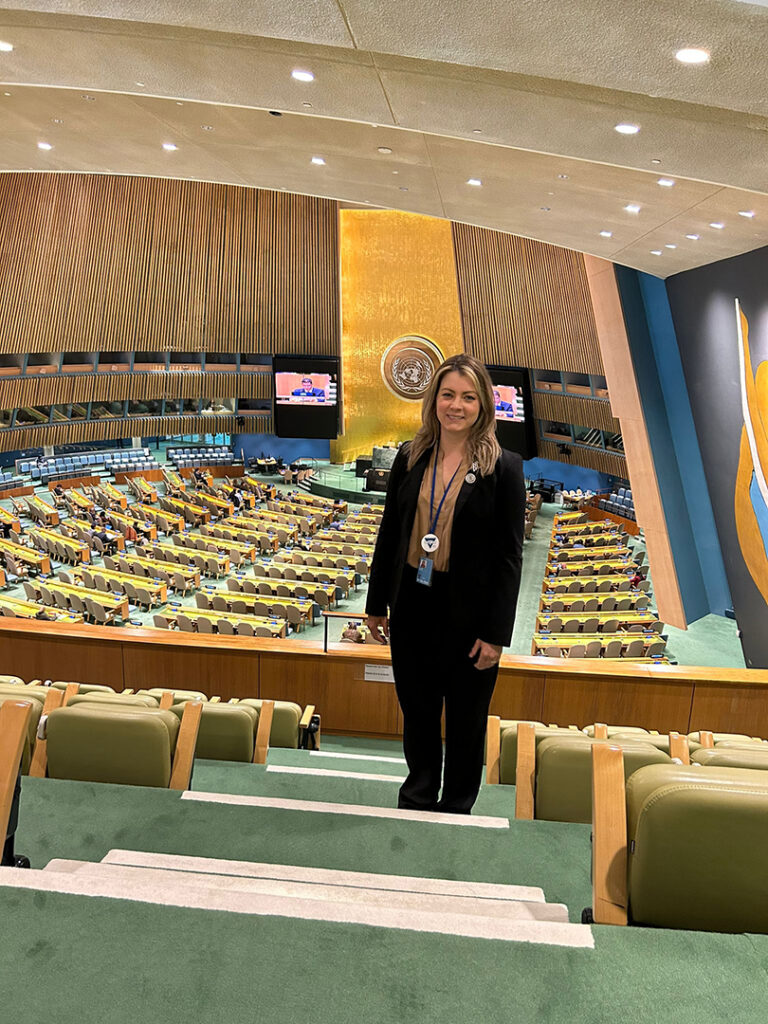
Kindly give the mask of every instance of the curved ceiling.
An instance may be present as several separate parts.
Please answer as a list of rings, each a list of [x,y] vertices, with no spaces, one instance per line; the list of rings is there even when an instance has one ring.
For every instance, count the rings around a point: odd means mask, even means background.
[[[333,197],[348,202],[409,210],[498,229],[581,250],[663,276],[768,244],[768,9],[731,0],[624,0],[620,6],[611,0],[439,2],[435,0],[259,0],[255,2],[188,0],[23,0],[0,10],[0,38],[14,49],[0,54],[0,169],[88,171],[204,179]],[[673,58],[678,47],[705,46],[713,57],[704,67],[686,67]],[[313,71],[314,82],[296,82],[290,75],[297,68]],[[620,121],[640,126],[632,137],[613,131]]]

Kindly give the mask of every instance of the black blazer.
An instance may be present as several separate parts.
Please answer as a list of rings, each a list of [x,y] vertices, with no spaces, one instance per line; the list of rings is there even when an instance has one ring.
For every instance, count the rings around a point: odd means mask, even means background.
[[[503,450],[492,474],[484,477],[478,474],[474,484],[463,483],[456,501],[451,537],[449,584],[451,620],[458,631],[495,645],[507,646],[511,640],[520,581],[526,498],[521,456]],[[391,470],[384,511],[371,567],[366,612],[371,615],[384,616],[396,605],[407,555],[422,480],[430,455],[427,451],[409,472],[407,468],[408,444],[399,450]]]

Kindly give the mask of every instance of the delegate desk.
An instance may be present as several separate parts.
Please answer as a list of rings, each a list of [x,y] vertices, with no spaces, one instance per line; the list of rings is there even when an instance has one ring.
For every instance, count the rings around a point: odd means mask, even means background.
[[[611,611],[611,609],[602,609],[602,603],[611,598],[615,603],[617,599],[613,594],[593,592],[586,595],[577,593],[571,594],[542,594],[540,601],[539,611],[554,614],[561,614],[556,610],[551,609],[554,603],[562,603],[564,611],[569,611],[575,603],[579,603],[583,606],[586,601],[595,600],[598,604],[598,608],[594,611]],[[647,594],[635,591],[623,595],[618,599],[631,601],[630,608],[640,610],[646,608],[650,603],[650,599]],[[640,609],[636,608],[640,601]],[[587,610],[582,608],[577,610]]]
[[[628,559],[601,558],[596,560],[582,559],[563,562],[554,561],[548,564],[546,571],[551,575],[553,569],[559,569],[557,579],[567,578],[566,573],[578,573],[582,570],[590,569],[592,575],[597,576],[615,575],[622,572],[628,575],[634,575],[639,568],[639,563]],[[604,572],[603,567],[609,567],[610,572]],[[560,571],[563,571],[563,577],[560,576]]]
[[[229,556],[218,551],[211,551],[195,548],[190,548],[172,545],[156,543],[142,546],[147,556],[161,562],[187,565],[196,558],[201,558],[207,562],[209,558],[215,561],[218,575],[226,575],[230,569]]]
[[[184,517],[166,509],[157,509],[142,503],[136,503],[130,507],[129,512],[133,510],[146,520],[151,522],[159,529],[167,534],[183,531],[186,525]],[[166,502],[170,499],[165,498]]]
[[[0,506],[0,523],[10,525],[12,531],[16,533],[21,533],[21,528],[19,518]]]
[[[298,573],[292,564],[286,565],[273,560],[269,565],[269,569],[261,564],[254,567],[254,573],[257,578],[257,583],[265,580],[275,582],[292,582],[313,589],[315,585],[332,584],[339,588],[346,599],[349,595],[350,590],[357,589],[357,574],[353,571],[332,567],[311,567],[300,565]]]
[[[71,539],[58,532],[39,527],[30,528],[30,538],[40,547],[45,549],[56,557],[59,555],[58,546],[63,546],[72,562],[88,563],[91,559],[91,552],[87,543]]]
[[[288,500],[297,504],[315,509],[326,510],[330,509],[333,515],[339,515],[346,516],[348,513],[348,503],[343,501],[332,503],[329,499],[317,495],[313,495],[301,492],[302,493],[291,493]]]
[[[620,641],[622,645],[622,651],[629,644],[639,640],[643,642],[643,657],[648,657],[647,652],[651,645],[664,645],[664,641],[655,632],[649,633],[635,633],[622,632],[618,633],[599,633],[593,634],[571,633],[534,633],[531,650],[531,655],[542,655],[547,648],[556,647],[566,651],[571,647],[578,645],[585,645],[593,641],[599,641],[601,645],[601,655],[605,649],[606,645],[612,641]]]
[[[112,508],[116,506],[122,510],[127,509],[127,496],[110,483],[104,481],[95,487],[96,494],[103,503],[105,508]]]
[[[266,500],[274,498],[277,493],[277,489],[275,485],[264,484],[247,474],[237,479],[237,486],[248,490]]]
[[[0,610],[12,612],[12,617],[35,619],[42,610],[50,620],[73,623],[83,623],[83,615],[79,613],[18,598],[14,598],[0,595]]]
[[[544,584],[544,592],[548,594],[577,593],[607,593],[618,592],[628,594],[640,592],[638,588],[631,588],[628,575],[616,574],[593,575],[588,576],[552,575],[545,577]]]
[[[582,549],[591,550],[614,546],[620,543],[624,543],[623,537],[619,533],[600,532],[589,535],[580,534],[576,535],[564,533],[558,530],[553,532],[550,544],[552,549]]]
[[[75,508],[76,512],[87,512],[93,509],[95,502],[73,488],[66,492],[66,497]]]
[[[162,564],[160,561],[131,554],[119,559],[121,570],[132,574],[140,580],[146,578],[144,573],[135,571],[135,567],[139,566],[148,572],[151,578],[157,578],[153,575]],[[196,588],[200,586],[201,575],[200,570],[184,565],[172,565],[169,570],[174,573],[178,573],[188,582],[192,582]]]
[[[582,625],[587,621],[596,619],[599,624],[616,620],[621,628],[627,629],[631,626],[641,625],[645,628],[649,629],[655,626],[661,628],[661,624],[655,614],[642,610],[616,610],[611,611],[593,612],[580,611],[576,612],[563,612],[538,614],[536,622],[537,632],[542,632],[548,630],[548,623],[553,619],[558,619],[564,624],[570,621],[575,621]]]
[[[31,514],[32,518],[42,517],[47,526],[57,526],[60,522],[58,511],[40,498],[35,496],[30,496],[25,499]],[[33,510],[36,510],[37,516],[35,515]]]
[[[563,562],[582,561],[605,562],[615,559],[622,559],[629,558],[632,554],[629,548],[623,545],[615,546],[575,547],[565,547],[551,548],[548,554],[548,562]]]
[[[234,614],[232,606],[234,602],[241,602],[247,606],[250,614],[254,614],[253,610],[256,605],[263,606],[266,610],[268,616],[281,619],[289,618],[286,610],[291,607],[297,611],[294,624],[297,629],[306,624],[314,624],[315,610],[316,605],[312,599],[286,596],[277,597],[265,594],[254,594],[204,587],[202,593],[211,600],[218,598],[226,603],[228,612]]]
[[[276,638],[285,638],[287,634],[287,620],[268,617],[201,609],[194,607],[179,607],[171,606],[159,614],[172,626],[176,626],[179,613],[185,615],[197,626],[198,632],[202,632],[198,624],[200,619],[205,619],[211,623],[213,633],[218,631],[218,622],[222,619],[231,623],[236,633],[240,623],[245,623],[255,629],[260,627],[269,629],[271,635]]]
[[[263,528],[270,526],[275,529],[282,529],[294,537],[298,536],[300,525],[295,516],[286,515],[282,513],[272,512],[267,509],[260,509],[251,513],[242,513],[236,518],[232,517],[225,522],[230,523],[238,522],[246,524],[246,528]],[[308,532],[314,533],[317,528],[317,524],[307,519]]]
[[[210,495],[198,490],[195,494],[195,500],[205,507],[218,518],[229,517],[233,515],[235,510],[233,502],[219,497]]]
[[[603,533],[614,534],[621,534],[621,528],[619,524],[609,520],[592,520],[582,523],[569,523],[565,522],[553,527],[552,534],[561,534],[567,536],[583,536],[598,535]]]
[[[107,537],[107,541],[110,545],[114,545],[117,550],[124,550],[125,546],[125,537],[118,531],[100,527],[95,528],[89,521],[79,520],[69,520],[62,524],[61,530],[72,529],[75,536],[85,544],[90,544],[90,534],[96,530],[106,533]]]
[[[119,615],[124,619],[128,619],[129,611],[129,601],[125,596],[73,584],[68,584],[59,580],[50,579],[43,584],[38,580],[32,581],[32,586],[38,594],[42,596],[41,586],[47,587],[53,595],[59,591],[70,602],[72,596],[82,601],[88,598]]]
[[[110,511],[108,517],[111,522],[121,531],[124,535],[129,527],[133,528],[138,535],[154,541],[157,537],[157,528],[155,524],[135,517],[128,510],[124,513],[120,513],[116,511]],[[132,509],[137,506],[131,506]]]
[[[148,503],[154,503],[158,501],[157,488],[141,476],[137,476],[127,479],[128,486],[133,490],[141,502]]]
[[[226,538],[221,538],[216,534],[217,527],[203,526],[198,534],[191,531],[186,535],[187,538],[205,540],[206,545],[211,544],[219,551],[225,552],[231,556],[233,552],[237,552],[242,560],[256,562],[258,547],[257,543],[246,543]],[[203,553],[203,549],[195,548],[187,548],[188,551],[199,551]]]
[[[196,525],[209,522],[211,517],[210,511],[191,502],[183,501],[177,498],[167,497],[163,501],[186,522],[192,522]]]
[[[319,534],[313,540],[310,547],[310,552],[326,553],[335,555],[348,554],[367,556],[371,559],[375,548],[375,544],[368,544],[356,542],[336,543],[325,540]]]
[[[147,591],[155,604],[164,604],[167,600],[167,584],[161,580],[138,577],[132,573],[125,573],[103,567],[93,567],[89,570],[85,569],[77,569],[70,573],[77,579],[82,581],[84,586],[97,590],[99,589],[95,582],[96,577],[101,576],[108,582],[113,593],[118,591],[110,584],[114,583],[120,589],[120,593],[129,596],[125,584],[129,584],[133,587],[139,586]]]
[[[17,562],[22,562],[30,566],[39,572],[47,575],[51,573],[50,558],[48,554],[29,547],[0,538],[0,552],[8,554]]]
[[[274,512],[279,512],[296,520],[306,519],[311,522],[315,522],[320,526],[328,526],[333,519],[335,513],[329,508],[319,508],[303,506],[298,503],[287,501],[274,500],[267,503],[267,510]]]
[[[276,553],[280,546],[280,541],[276,534],[261,530],[246,529],[225,523],[226,524],[218,524],[214,527],[202,527],[200,532],[216,537],[219,533],[225,538],[230,538],[246,544],[252,544],[261,550],[268,548]]]
[[[329,605],[335,605],[337,598],[337,588],[343,592],[348,591],[348,580],[341,576],[342,584],[337,585],[335,581],[297,580],[290,580],[280,577],[260,576],[254,581],[249,579],[251,586],[255,586],[259,595],[277,594],[279,588],[285,588],[289,593],[284,597],[311,598],[319,591],[326,596]],[[245,578],[240,573],[235,578],[240,584],[241,592],[253,595],[253,590],[244,590],[242,585]]]
[[[350,554],[325,554],[326,559],[334,561],[334,566],[322,566],[322,558],[316,554],[308,553],[294,548],[291,552],[284,551],[278,552],[273,559],[271,564],[277,567],[281,564],[297,565],[329,571],[335,568],[347,571],[354,571],[361,575],[368,576],[370,569],[368,556],[361,556],[350,562]]]
[[[370,533],[362,533],[343,530],[325,529],[322,533],[317,535],[315,539],[324,539],[335,543],[348,544],[356,544],[375,543],[376,539],[376,535],[375,531]]]

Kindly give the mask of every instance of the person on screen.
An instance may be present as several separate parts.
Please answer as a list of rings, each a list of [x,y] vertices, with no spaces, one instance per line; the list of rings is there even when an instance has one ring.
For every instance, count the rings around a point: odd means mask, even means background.
[[[305,397],[325,397],[325,393],[323,389],[317,388],[314,387],[311,378],[306,377],[302,379],[301,387],[292,391],[292,396]]]
[[[513,407],[510,403],[502,401],[499,390],[494,389],[493,394],[495,409],[496,412],[514,412]]]

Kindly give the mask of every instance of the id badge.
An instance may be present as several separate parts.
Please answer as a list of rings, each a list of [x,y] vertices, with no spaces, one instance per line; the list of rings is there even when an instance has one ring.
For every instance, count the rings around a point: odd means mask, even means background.
[[[432,575],[434,564],[433,559],[427,557],[423,557],[419,559],[416,577],[416,582],[427,587],[431,586],[432,580]]]

